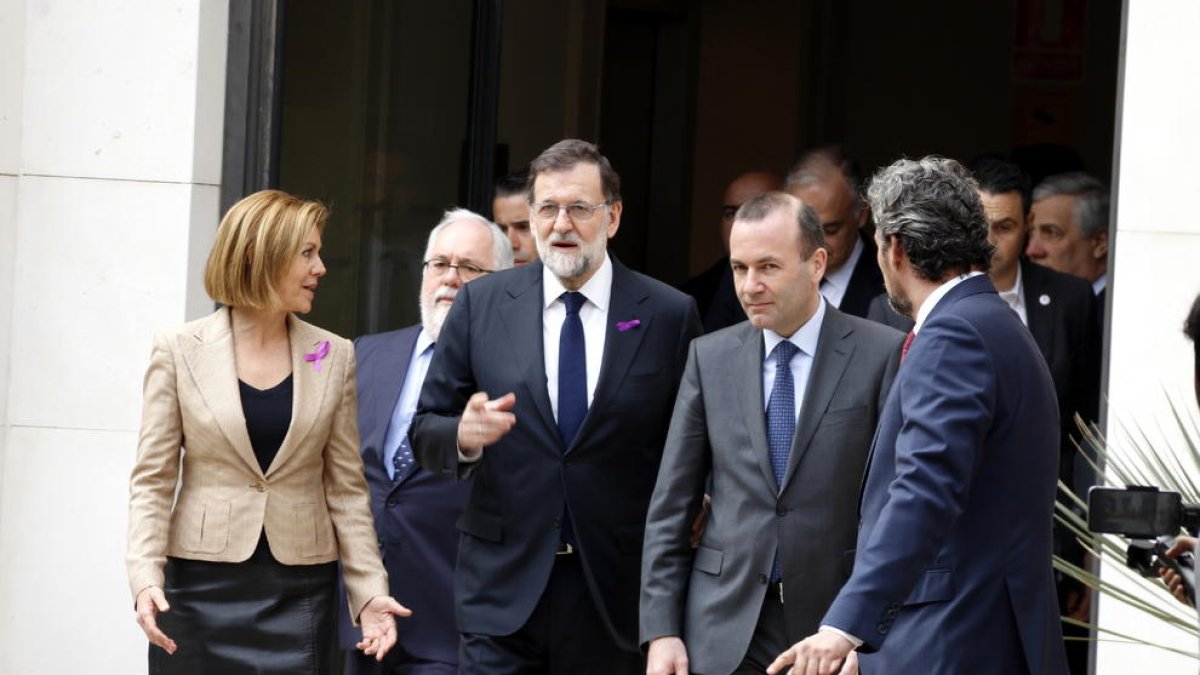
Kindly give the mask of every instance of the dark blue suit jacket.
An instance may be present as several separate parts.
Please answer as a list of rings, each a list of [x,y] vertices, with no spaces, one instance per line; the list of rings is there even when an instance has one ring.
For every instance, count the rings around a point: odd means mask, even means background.
[[[419,463],[446,476],[474,474],[473,492],[458,525],[461,535],[455,586],[460,630],[485,635],[508,635],[524,625],[545,589],[554,561],[564,503],[568,506],[589,589],[596,607],[620,647],[636,652],[640,562],[647,509],[659,467],[673,403],[691,339],[700,333],[700,322],[691,297],[613,262],[613,278],[602,367],[592,403],[572,446],[563,449],[547,391],[543,351],[542,263],[481,277],[461,289],[443,327],[410,434]],[[467,399],[478,390],[495,397],[514,392],[516,425],[475,463],[459,464],[456,437],[458,421]]]
[[[942,298],[921,329],[899,371],[880,420],[861,496],[861,526],[854,572],[822,622],[864,639],[860,660],[862,673],[895,675],[941,673],[1062,675],[1067,672],[1051,566],[1051,527],[1057,475],[1059,426],[1053,381],[1032,337],[984,275],[964,281]]]
[[[364,469],[371,492],[371,506],[393,597],[414,611],[410,619],[398,619],[399,643],[405,652],[420,659],[455,664],[458,660],[458,632],[454,622],[453,573],[457,548],[457,533],[454,527],[466,501],[470,483],[454,481],[418,468],[397,485],[390,479],[384,466],[384,444],[393,411],[401,394],[421,326],[417,325],[391,332],[360,337],[355,342],[358,377],[358,420]],[[348,613],[342,612],[342,648],[353,649],[359,633],[350,627]]]

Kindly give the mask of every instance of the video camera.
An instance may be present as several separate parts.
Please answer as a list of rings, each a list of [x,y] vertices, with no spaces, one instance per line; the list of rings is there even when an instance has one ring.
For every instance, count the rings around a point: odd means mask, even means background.
[[[1193,555],[1185,553],[1174,559],[1163,555],[1183,528],[1194,533],[1200,524],[1200,504],[1184,504],[1179,493],[1160,490],[1156,487],[1132,486],[1121,488],[1095,486],[1088,491],[1088,529],[1093,532],[1121,535],[1131,540],[1127,553],[1126,565],[1146,577],[1156,578],[1162,569],[1172,569],[1183,579],[1185,592],[1189,600],[1196,602]]]

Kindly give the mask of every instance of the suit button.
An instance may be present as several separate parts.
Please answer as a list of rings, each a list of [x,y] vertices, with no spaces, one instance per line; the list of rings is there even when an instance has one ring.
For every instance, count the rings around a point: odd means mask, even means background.
[[[763,585],[767,584],[768,580],[767,576],[764,574],[759,574],[758,577],[758,582],[761,584],[759,585]]]
[[[555,517],[553,524],[554,528],[557,530],[561,529],[561,517]]]
[[[386,503],[387,507],[395,507],[396,505],[396,501],[392,499],[388,499]]]
[[[568,460],[564,460],[563,463],[563,467],[566,468],[570,468],[572,462]]]
[[[776,512],[778,516],[784,516],[788,511],[787,507],[783,503],[778,503],[776,508]]]

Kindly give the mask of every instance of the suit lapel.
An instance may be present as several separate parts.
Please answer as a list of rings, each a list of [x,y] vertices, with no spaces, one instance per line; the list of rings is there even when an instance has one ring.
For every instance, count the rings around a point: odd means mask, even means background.
[[[291,421],[285,438],[267,471],[267,477],[274,473],[302,443],[310,431],[324,404],[324,399],[333,375],[333,365],[336,361],[335,347],[331,344],[329,353],[321,362],[321,371],[316,370],[315,363],[306,361],[305,354],[315,351],[321,342],[320,335],[308,324],[289,314],[287,318],[289,339],[291,351],[293,382],[293,400]]]
[[[604,351],[599,375],[592,402],[572,445],[566,452],[571,452],[581,441],[588,438],[591,430],[603,414],[594,412],[598,409],[603,410],[607,403],[615,397],[621,386],[653,318],[654,309],[644,302],[650,296],[643,287],[638,286],[632,274],[613,259],[613,278],[607,320]],[[634,322],[633,326],[622,330],[617,328],[618,323],[628,324]]]
[[[508,336],[508,346],[513,352],[513,363],[521,367],[521,381],[525,384],[526,393],[553,438],[558,439],[559,435],[547,389],[543,347],[543,305],[541,285],[542,264],[538,262],[530,266],[537,269],[536,273],[510,275],[513,279],[506,291],[507,297],[500,305],[500,316]]]
[[[736,381],[741,384],[738,388],[742,409],[742,417],[745,421],[751,442],[750,450],[766,484],[772,493],[777,493],[778,488],[771,463],[768,441],[766,434],[766,418],[762,376],[764,355],[764,344],[761,330],[754,328],[746,322],[743,342],[733,359]]]
[[[237,376],[235,356],[228,308],[223,307],[197,326],[196,333],[179,338],[184,359],[205,403],[227,441],[252,471],[262,474],[251,445],[242,408]]]
[[[827,307],[803,400],[796,427],[796,435],[790,452],[782,490],[787,487],[803,455],[807,450],[824,414],[827,410],[851,358],[855,348],[844,339],[852,332],[851,326],[835,308]]]
[[[368,410],[362,407],[363,396],[359,397],[360,404],[359,425],[362,434],[361,445],[372,450],[363,460],[375,463],[386,473],[384,461],[386,451],[385,444],[393,413],[401,395],[412,359],[420,328],[419,324],[415,329],[405,329],[381,346],[371,357],[370,368],[358,371],[360,391],[371,391],[373,404]]]
[[[1043,285],[1041,277],[1036,271],[1031,272],[1028,265],[1021,261],[1020,266],[1022,276],[1023,292],[1028,328],[1036,343],[1049,361],[1049,349],[1054,343],[1054,334],[1055,326],[1054,315],[1056,308],[1048,288]],[[1044,296],[1045,302],[1041,302]]]

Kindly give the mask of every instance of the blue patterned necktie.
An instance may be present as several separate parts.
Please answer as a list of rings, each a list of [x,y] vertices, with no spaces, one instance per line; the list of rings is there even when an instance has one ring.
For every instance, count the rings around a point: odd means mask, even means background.
[[[393,482],[398,483],[405,479],[416,467],[412,450],[406,429],[401,436],[401,440],[393,457]],[[426,358],[427,353],[431,357],[435,344],[429,344],[419,357]]]
[[[793,343],[783,340],[772,350],[776,360],[776,373],[768,404],[766,417],[769,452],[777,488],[782,486],[795,433],[796,417],[794,380],[790,366],[790,361],[799,350]],[[769,580],[777,582],[781,580],[781,566],[777,552]]]
[[[560,296],[566,307],[566,315],[560,334],[558,361],[558,393],[557,422],[563,444],[562,448],[564,452],[569,448],[587,412],[587,370],[584,332],[579,312],[585,300],[585,296],[578,292],[565,292]]]

